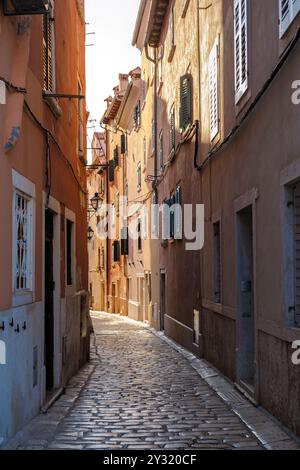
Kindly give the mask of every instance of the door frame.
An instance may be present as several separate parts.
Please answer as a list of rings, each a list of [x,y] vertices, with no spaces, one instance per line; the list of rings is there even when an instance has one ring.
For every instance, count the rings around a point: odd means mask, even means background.
[[[256,260],[257,246],[257,232],[256,227],[257,213],[257,206],[256,202],[259,197],[259,193],[258,188],[254,187],[249,191],[245,193],[234,201],[235,223],[235,234],[236,276],[236,340],[235,342],[236,346],[235,353],[236,386],[252,400],[256,403],[258,403],[259,395],[259,382],[258,359],[258,336],[257,297],[257,264]],[[249,207],[252,211],[252,226],[253,244],[252,248],[253,266],[253,304],[254,326],[254,390],[252,394],[248,389],[244,389],[240,382],[239,371],[239,354],[240,332],[239,292],[238,287],[238,257],[239,253],[238,248],[238,213]]]
[[[165,329],[165,318],[164,318],[166,314],[166,303],[167,299],[166,294],[167,276],[166,269],[160,269],[160,279],[159,277],[160,283],[160,288],[159,286],[160,292],[160,303],[159,314],[160,312],[159,319],[159,326],[161,331],[164,331]],[[162,276],[164,276],[164,317],[162,314]]]
[[[59,388],[61,386],[62,372],[61,334],[61,268],[60,264],[61,256],[61,207],[59,201],[50,196],[48,202],[46,193],[44,191],[43,196],[42,219],[43,217],[42,248],[42,271],[44,274],[45,268],[45,211],[48,209],[53,212],[53,279],[55,283],[55,289],[53,293],[53,309],[54,331],[54,357],[53,361],[54,375],[54,390]],[[41,380],[41,395],[42,393],[41,401],[43,405],[46,400],[46,370],[44,365],[45,359],[45,353],[42,349]],[[45,320],[44,316],[45,308],[45,289],[44,280],[43,278],[42,287],[42,301],[43,315],[41,336],[42,340],[42,348],[44,348],[45,340]]]

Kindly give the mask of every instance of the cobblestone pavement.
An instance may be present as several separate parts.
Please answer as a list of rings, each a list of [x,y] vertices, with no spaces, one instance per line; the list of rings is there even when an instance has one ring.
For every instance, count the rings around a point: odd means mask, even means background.
[[[46,449],[177,449],[260,449],[262,446],[246,425],[199,375],[191,366],[185,357],[148,329],[115,316],[99,314],[99,318],[93,318],[96,351],[90,364],[80,372],[78,376],[71,380],[66,392],[45,415],[41,415],[34,419],[27,428],[12,441],[7,448]]]

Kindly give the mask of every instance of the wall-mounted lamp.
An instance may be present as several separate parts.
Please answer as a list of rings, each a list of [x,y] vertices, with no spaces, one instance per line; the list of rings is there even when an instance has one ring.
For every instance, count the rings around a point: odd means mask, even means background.
[[[94,211],[96,211],[99,209],[99,205],[101,208],[102,201],[101,196],[100,198],[99,193],[95,193],[95,194],[90,200],[91,206]]]

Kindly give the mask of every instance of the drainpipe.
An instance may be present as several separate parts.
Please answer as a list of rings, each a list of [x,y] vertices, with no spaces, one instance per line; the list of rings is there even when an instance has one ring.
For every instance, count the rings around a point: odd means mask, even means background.
[[[25,88],[26,82],[30,48],[31,26],[31,18],[23,16],[17,24],[17,37],[14,52],[13,64],[11,76],[11,82],[17,85],[21,88]],[[4,152],[6,153],[13,149],[20,138],[22,123],[24,100],[24,94],[20,93],[12,93],[9,97],[7,103],[6,119],[4,126]]]
[[[157,117],[158,109],[157,84],[157,49],[154,49],[154,59],[151,58],[149,54],[148,45],[145,45],[145,51],[147,60],[154,64],[154,79],[153,83],[154,89],[153,99],[154,101],[153,105],[154,125],[154,180],[152,184],[152,187],[155,193],[157,193],[157,178],[158,174],[157,155],[157,131],[158,121]]]

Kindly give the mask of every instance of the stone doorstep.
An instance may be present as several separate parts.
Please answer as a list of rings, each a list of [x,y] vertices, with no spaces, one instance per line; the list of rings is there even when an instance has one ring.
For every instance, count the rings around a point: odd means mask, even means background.
[[[289,431],[284,428],[275,418],[270,416],[267,411],[260,407],[256,408],[250,401],[237,391],[236,387],[207,361],[199,358],[171,339],[162,332],[158,331],[146,324],[141,323],[132,319],[118,315],[118,319],[122,319],[125,322],[140,325],[165,342],[171,347],[187,359],[191,366],[199,375],[217,394],[245,424],[249,430],[258,440],[265,449],[270,450],[278,450],[283,449],[300,450],[300,440]]]

